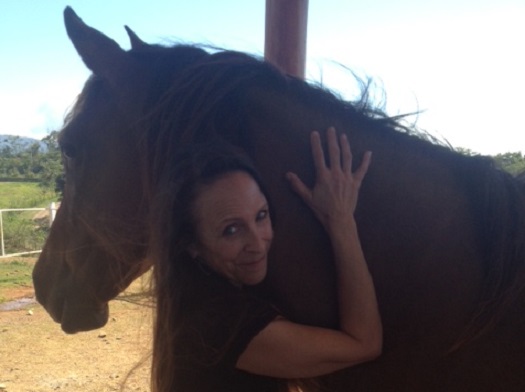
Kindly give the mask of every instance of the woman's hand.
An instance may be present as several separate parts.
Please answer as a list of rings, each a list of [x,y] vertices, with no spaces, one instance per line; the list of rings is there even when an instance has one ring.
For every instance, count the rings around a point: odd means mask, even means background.
[[[292,187],[311,209],[328,232],[334,231],[334,226],[344,225],[353,220],[353,216],[357,204],[359,189],[368,169],[371,159],[371,152],[366,152],[358,169],[352,173],[352,153],[346,134],[341,134],[338,141],[336,130],[332,127],[327,130],[327,143],[329,162],[327,166],[319,132],[311,132],[311,143],[312,153],[316,170],[316,182],[313,189],[309,189],[296,174],[290,172],[286,175],[290,182]]]

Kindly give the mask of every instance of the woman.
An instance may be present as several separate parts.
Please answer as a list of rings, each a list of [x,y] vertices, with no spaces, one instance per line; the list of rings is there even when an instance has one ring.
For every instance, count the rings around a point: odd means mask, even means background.
[[[296,324],[280,315],[278,309],[253,295],[248,288],[259,283],[266,277],[267,257],[273,236],[269,202],[255,170],[244,156],[227,148],[203,148],[185,153],[186,157],[178,157],[173,171],[165,174],[153,212],[153,257],[156,262],[155,281],[157,308],[153,360],[153,390],[158,392],[179,391],[270,391],[287,390],[287,380],[313,377],[333,372],[377,357],[381,352],[382,330],[373,283],[362,252],[354,216],[360,186],[370,164],[371,154],[366,153],[359,168],[353,173],[351,151],[346,135],[337,136],[335,129],[331,128],[327,131],[328,166],[318,132],[311,133],[311,144],[317,179],[313,189],[309,189],[295,173],[286,173],[292,188],[304,200],[324,227],[331,240],[338,279],[340,318],[340,331]]]

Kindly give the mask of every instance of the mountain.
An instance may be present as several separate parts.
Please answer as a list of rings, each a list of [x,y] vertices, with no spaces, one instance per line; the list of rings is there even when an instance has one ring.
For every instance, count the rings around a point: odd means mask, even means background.
[[[46,144],[40,140],[32,138],[22,136],[8,135],[0,135],[0,154],[7,152],[11,154],[18,154],[30,150],[35,144],[38,145],[40,153],[45,153],[49,150]]]

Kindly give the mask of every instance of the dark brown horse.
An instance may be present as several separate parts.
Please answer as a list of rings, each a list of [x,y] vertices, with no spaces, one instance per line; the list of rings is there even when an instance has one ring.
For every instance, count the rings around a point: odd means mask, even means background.
[[[68,8],[65,13],[67,31],[83,61],[93,72],[60,136],[67,176],[64,199],[33,275],[38,299],[67,333],[102,327],[108,318],[107,303],[148,267],[148,203],[155,191],[156,181],[173,151],[190,143],[219,138],[244,148],[256,162],[275,208],[276,235],[267,282],[260,289],[293,321],[336,327],[337,319],[334,277],[328,240],[312,215],[289,188],[282,175],[289,169],[311,182],[313,177],[308,138],[311,129],[323,130],[332,125],[348,134],[357,160],[366,149],[374,151],[374,161],[365,182],[356,214],[366,257],[376,284],[385,333],[384,353],[379,360],[322,378],[321,386],[331,391],[462,391],[490,391],[520,392],[525,391],[525,198],[518,184],[509,176],[495,169],[489,159],[465,156],[425,140],[363,103],[343,102],[330,93],[278,72],[272,66],[239,52],[216,51],[212,54],[192,46],[159,47],[144,44],[129,30],[133,49],[124,52],[116,43],[85,24]]]

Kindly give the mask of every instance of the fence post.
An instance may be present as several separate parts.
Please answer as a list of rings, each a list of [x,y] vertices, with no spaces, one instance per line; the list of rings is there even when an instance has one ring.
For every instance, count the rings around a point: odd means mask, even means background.
[[[51,227],[52,224],[55,218],[56,212],[56,204],[55,202],[51,202],[49,208],[49,226]]]
[[[5,256],[4,236],[3,227],[2,210],[0,210],[0,228],[1,246],[1,250],[2,256]]]

